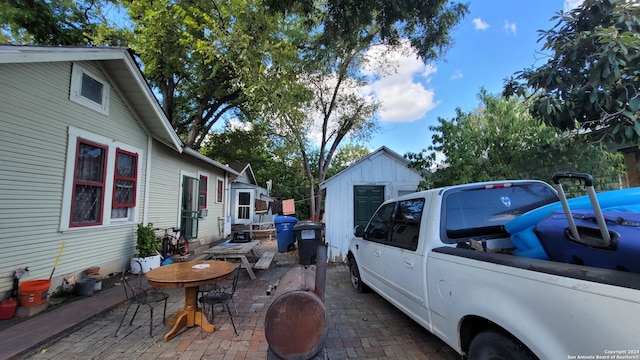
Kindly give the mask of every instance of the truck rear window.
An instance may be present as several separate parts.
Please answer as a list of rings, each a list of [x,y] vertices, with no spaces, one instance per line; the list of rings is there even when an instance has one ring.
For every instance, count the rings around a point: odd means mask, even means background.
[[[535,208],[558,201],[557,193],[546,183],[535,182],[533,183],[508,183],[491,186],[477,186],[460,189],[454,189],[448,192],[444,196],[442,240],[446,243],[454,243],[467,240],[472,238],[476,240],[509,237],[503,225],[510,220]]]

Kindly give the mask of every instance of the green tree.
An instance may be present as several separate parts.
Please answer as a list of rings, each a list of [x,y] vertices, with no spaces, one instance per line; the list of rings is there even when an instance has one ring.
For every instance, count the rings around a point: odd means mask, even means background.
[[[137,0],[126,4],[133,23],[135,37],[131,45],[144,64],[144,73],[160,91],[164,110],[187,146],[198,149],[215,124],[222,119],[238,116],[242,112],[249,113],[254,109],[261,109],[271,103],[271,98],[283,88],[295,86],[295,74],[282,73],[276,65],[285,58],[297,58],[296,44],[292,42],[298,28],[296,19],[287,20],[276,14],[267,11],[260,0],[172,1]]]
[[[368,155],[371,151],[364,146],[356,144],[347,144],[341,147],[336,153],[336,154],[332,160],[331,164],[327,173],[326,179],[328,179],[345,169],[352,164]]]
[[[360,83],[353,73],[360,63],[356,58],[362,56],[359,50],[355,50],[346,57],[337,59],[337,67],[331,68],[337,72],[325,71],[306,75],[306,85],[313,93],[313,97],[305,103],[301,104],[301,110],[287,114],[280,112],[270,121],[276,126],[276,130],[290,147],[295,148],[302,159],[308,181],[310,201],[310,214],[317,214],[320,209],[320,200],[317,185],[325,180],[332,159],[342,141],[349,138],[366,138],[376,127],[374,115],[378,108],[378,104],[357,93]],[[313,142],[314,135],[318,145]]]
[[[446,0],[382,0],[372,1],[350,0],[303,0],[294,2],[278,0],[266,0],[267,5],[274,10],[308,19],[305,23],[311,28],[319,26],[322,30],[318,39],[319,46],[329,47],[337,42],[343,44],[347,48],[353,48],[364,42],[391,45],[399,45],[403,40],[408,39],[412,48],[416,50],[419,57],[426,61],[442,56],[453,42],[448,33],[468,11],[468,5]],[[314,22],[317,18],[320,23]]]
[[[206,143],[199,151],[203,154],[222,163],[246,162],[251,164],[258,184],[264,187],[268,179],[273,182],[271,194],[275,199],[294,199],[301,202],[302,206],[296,206],[296,216],[302,219],[309,217],[308,207],[304,206],[308,204],[308,190],[307,181],[300,156],[291,156],[291,152],[280,142],[280,138],[269,133],[270,128],[261,123],[243,123],[235,121],[227,123],[223,131],[212,133]]]
[[[222,131],[211,133],[207,141],[200,150],[201,153],[211,158],[224,164],[235,163],[250,163],[257,181],[264,188],[266,181],[274,179],[273,171],[275,166],[279,166],[280,162],[276,161],[273,155],[277,150],[275,144],[268,134],[268,129],[261,124],[245,124],[236,121],[232,122],[228,122]]]
[[[126,46],[130,39],[126,30],[121,28],[113,19],[122,17],[124,10],[118,4],[107,1],[67,0],[0,0],[0,42],[15,44],[87,46],[92,45],[108,44],[114,46]]]
[[[467,6],[442,0],[434,1],[397,1],[363,2],[339,1],[319,2],[311,1],[303,2],[289,10],[280,8],[286,14],[305,16],[319,12],[325,16],[310,16],[309,19],[319,19],[317,23],[304,23],[312,29],[309,45],[301,55],[306,66],[300,74],[301,82],[314,96],[301,96],[302,92],[293,92],[282,101],[283,107],[275,107],[265,117],[278,128],[285,139],[294,147],[302,158],[308,180],[311,215],[319,215],[321,196],[316,186],[325,180],[332,160],[344,140],[365,141],[377,129],[376,114],[379,104],[358,91],[372,79],[362,69],[369,65],[374,77],[379,76],[390,69],[371,63],[366,54],[375,47],[384,47],[389,51],[406,49],[403,39],[409,39],[409,48],[425,61],[431,60],[442,56],[451,43],[450,31],[467,11]],[[310,155],[315,150],[318,154],[317,161],[313,163]],[[273,1],[276,7],[281,2]],[[309,139],[315,134],[314,142]]]
[[[530,112],[547,123],[564,130],[574,130],[576,123],[584,129],[592,130],[604,130],[617,143],[629,142],[633,144],[640,140],[640,9],[634,1],[613,0],[585,0],[582,5],[567,13],[561,12],[551,19],[559,20],[551,30],[540,31],[540,41],[545,40],[542,50],[551,52],[550,58],[541,67],[527,69],[518,73],[506,82],[503,94],[507,96],[517,95],[526,96],[528,90],[533,89]]]
[[[450,120],[439,118],[437,126],[431,126],[433,144],[419,153],[409,153],[405,155],[411,162],[411,167],[428,172],[420,188],[429,188],[480,181],[507,179],[538,179],[550,182],[554,173],[562,171],[572,171],[585,172],[596,175],[597,187],[602,189],[624,172],[621,155],[609,152],[600,144],[590,144],[585,137],[576,131],[562,131],[544,124],[530,115],[527,102],[516,99],[507,100],[490,95],[483,91],[480,95],[481,105],[475,112],[466,113],[457,108],[455,117]]]

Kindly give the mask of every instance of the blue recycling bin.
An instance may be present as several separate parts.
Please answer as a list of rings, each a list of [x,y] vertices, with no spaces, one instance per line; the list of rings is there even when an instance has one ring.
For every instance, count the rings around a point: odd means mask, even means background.
[[[278,250],[281,253],[287,252],[296,249],[294,244],[295,238],[293,228],[298,221],[298,219],[291,216],[278,215],[274,217],[274,225],[275,225]]]

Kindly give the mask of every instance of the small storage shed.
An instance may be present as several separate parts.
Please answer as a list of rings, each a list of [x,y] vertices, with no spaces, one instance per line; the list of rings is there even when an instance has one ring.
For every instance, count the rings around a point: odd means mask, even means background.
[[[325,236],[328,246],[328,256],[330,262],[345,261],[349,243],[356,225],[366,225],[369,219],[381,203],[389,199],[416,191],[422,177],[418,171],[408,168],[409,161],[387,147],[383,146],[327,180],[320,184],[321,191],[325,191],[325,223],[326,229]]]
[[[266,189],[258,184],[251,166],[249,163],[232,163],[228,166],[239,173],[239,175],[230,179],[230,212],[232,225],[247,225],[252,223],[273,222],[273,215],[270,209],[274,199],[270,197],[269,193],[270,189]]]

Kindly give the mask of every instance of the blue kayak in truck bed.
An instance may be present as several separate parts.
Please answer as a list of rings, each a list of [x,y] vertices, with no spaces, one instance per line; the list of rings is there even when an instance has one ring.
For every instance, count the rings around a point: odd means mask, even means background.
[[[537,223],[548,217],[555,211],[562,210],[561,202],[559,201],[537,208],[515,218],[505,224],[505,229],[510,233],[512,242],[516,248],[514,255],[540,259],[549,259],[541,245],[539,239],[534,232],[534,228]],[[640,187],[633,188],[601,192],[596,195],[600,205],[606,211],[610,211],[633,212],[640,213]],[[589,210],[593,211],[593,205],[587,195],[585,195],[566,200],[569,206],[573,210]]]
[[[548,217],[537,224],[533,230],[550,260],[616,270],[640,273],[640,213],[621,211],[601,211],[607,225],[606,230],[609,235],[608,239],[602,233],[593,210],[573,210],[572,217],[576,227],[578,238],[576,238],[570,229],[567,215],[562,211],[555,211]]]

